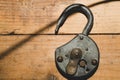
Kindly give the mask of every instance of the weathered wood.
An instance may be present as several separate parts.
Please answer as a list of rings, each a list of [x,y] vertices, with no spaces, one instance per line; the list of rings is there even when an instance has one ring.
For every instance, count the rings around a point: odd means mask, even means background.
[[[82,3],[88,6],[89,5],[99,2],[100,1],[92,0],[91,1],[85,0],[0,0],[0,34],[53,34],[54,32],[55,26],[51,25],[52,27],[53,28],[49,28],[50,26],[44,31],[39,33],[36,33],[36,31],[45,27],[46,27],[47,24],[51,23],[56,20],[57,20],[63,10],[69,5],[75,3]],[[92,30],[92,33],[119,33],[120,31],[120,9],[120,2],[112,2],[104,4],[92,7],[91,9],[93,13],[95,18],[94,27]],[[84,16],[80,14],[75,14],[77,15],[74,15],[67,20],[64,26],[64,28],[62,28],[60,32],[64,34],[64,33],[69,34],[82,32],[82,30],[85,25],[87,20],[86,20]],[[101,1],[103,0],[99,0]]]
[[[57,47],[63,44],[72,39],[75,35],[36,35],[32,36],[18,35],[14,35],[10,36],[0,36],[0,75],[0,80],[42,80],[65,80],[59,73],[56,68],[54,60],[54,52],[56,48]],[[95,41],[99,47],[101,55],[100,64],[99,68],[94,76],[89,79],[90,80],[119,80],[120,78],[120,55],[120,35],[91,35],[91,36]],[[4,56],[4,58],[1,57],[1,55],[5,54],[6,53],[8,54]],[[9,50],[10,48],[11,50],[11,51]],[[27,38],[29,39],[26,39]],[[8,51],[10,52],[7,52]]]
[[[56,35],[58,36],[52,35],[0,35],[0,80],[31,80],[35,79],[36,80],[66,80],[60,75],[55,66],[54,57],[54,52],[55,48],[63,44],[72,39],[75,35]],[[69,5],[73,3],[82,3],[88,6],[99,1],[94,0],[89,1],[87,0],[0,0],[0,34],[53,34],[55,29],[56,20],[60,15],[63,10]],[[120,35],[104,35],[106,33],[114,34],[116,33],[120,33],[120,13],[120,2],[113,2],[113,1],[108,3],[90,7],[94,15],[95,20],[93,29],[92,29],[91,33],[99,34],[102,33],[103,35],[91,35],[91,36],[97,43],[100,49],[101,55],[100,65],[98,70],[94,76],[89,79],[90,80],[119,80],[120,78],[120,53]],[[74,34],[82,32],[83,27],[84,27],[87,21],[83,15],[79,14],[75,14],[69,18],[68,19],[61,30],[59,31],[63,34]]]

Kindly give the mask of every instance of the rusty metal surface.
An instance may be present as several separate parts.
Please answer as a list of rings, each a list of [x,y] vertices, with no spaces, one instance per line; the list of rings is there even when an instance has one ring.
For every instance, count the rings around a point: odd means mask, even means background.
[[[93,40],[87,36],[83,35],[84,34],[80,34],[77,36],[72,40],[66,44],[56,49],[56,53],[55,51],[56,55],[55,54],[56,61],[55,59],[57,67],[61,74],[65,77],[69,79],[69,78],[72,79],[72,78],[75,79],[88,78],[94,74],[99,64],[99,51],[97,46]],[[77,56],[79,58],[72,59],[71,57],[71,53],[74,48],[79,48],[82,52],[82,56],[81,58]],[[63,60],[64,61],[60,62],[56,59],[60,56],[64,57],[63,58]],[[82,60],[86,61],[84,62],[86,63],[81,63]],[[81,36],[83,36],[83,40],[80,39]],[[94,61],[92,60],[96,60],[96,62]],[[97,61],[97,65],[96,63]],[[89,50],[86,50],[87,49]]]
[[[55,52],[55,60],[57,68],[62,75],[66,78],[72,80],[70,79],[78,80],[80,79],[85,80],[92,76],[96,71],[98,67],[99,63],[99,51],[97,46],[95,42],[89,37],[88,36],[88,35],[90,32],[93,26],[93,23],[94,19],[91,11],[85,6],[81,4],[73,4],[69,6],[68,6],[63,12],[58,20],[58,22],[57,26],[55,30],[55,34],[57,34],[60,28],[64,23],[68,16],[74,13],[79,12],[83,14],[87,17],[88,21],[82,33],[83,34],[80,34],[70,41],[64,45],[57,48]]]

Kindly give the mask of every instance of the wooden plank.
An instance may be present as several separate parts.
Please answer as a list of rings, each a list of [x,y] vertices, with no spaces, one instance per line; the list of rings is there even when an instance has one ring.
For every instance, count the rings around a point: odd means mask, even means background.
[[[0,0],[0,34],[53,34],[55,29],[55,26],[53,22],[57,20],[63,10],[69,5],[75,3],[81,3],[87,5],[87,6],[98,2],[103,0],[96,1],[96,0],[87,1],[89,0]],[[117,1],[117,2],[112,1],[112,2],[91,7],[91,9],[93,13],[95,18],[94,27],[91,33],[119,33],[120,31],[120,13],[120,2]],[[67,34],[78,33],[82,32],[83,28],[85,25],[87,21],[84,16],[80,14],[75,14],[77,15],[74,15],[67,20],[64,26],[60,31],[63,34]],[[48,28],[41,33],[42,32],[38,33],[35,32],[47,26]],[[51,23],[53,23],[51,26],[53,27],[46,25]]]
[[[42,80],[67,80],[61,76],[57,70],[55,65],[54,58],[54,52],[57,47],[67,42],[72,39],[75,35],[34,35],[27,36],[25,35],[14,35],[10,36],[0,36],[0,76],[0,80]],[[120,35],[90,35],[95,41],[99,47],[101,55],[100,61],[100,65],[97,71],[94,76],[89,79],[90,80],[119,80],[120,78],[120,55]],[[3,56],[4,55],[3,59],[1,56],[1,55]]]

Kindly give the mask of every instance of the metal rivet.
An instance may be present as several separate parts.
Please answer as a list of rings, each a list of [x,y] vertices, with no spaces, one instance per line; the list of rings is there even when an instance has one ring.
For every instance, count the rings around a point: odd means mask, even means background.
[[[80,40],[83,40],[84,37],[82,36],[80,36]]]
[[[58,62],[62,62],[63,61],[63,57],[62,56],[58,56],[57,60]]]
[[[71,59],[81,58],[82,56],[82,51],[78,48],[74,48],[71,53],[71,57],[70,55]]]
[[[92,63],[91,61],[92,65],[97,65],[97,63],[98,63],[96,59],[92,59]]]
[[[80,67],[86,67],[84,66],[88,63],[84,60],[81,60],[79,63]]]

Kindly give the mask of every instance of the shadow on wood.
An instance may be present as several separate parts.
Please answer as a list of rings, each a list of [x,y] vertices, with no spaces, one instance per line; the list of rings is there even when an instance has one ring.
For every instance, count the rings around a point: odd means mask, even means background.
[[[5,56],[9,55],[11,52],[18,48],[21,47],[22,45],[34,37],[38,36],[35,34],[40,33],[47,29],[47,28],[50,28],[57,23],[57,20],[54,21],[44,27],[45,27],[37,31],[35,33],[29,36],[25,39],[14,45],[7,50],[1,53],[0,53],[0,59],[2,59],[5,58]],[[104,0],[104,1],[100,1],[101,2],[93,3],[94,4],[88,5],[89,8],[94,7],[94,6],[100,5],[100,4],[108,3],[109,2],[119,1],[119,0]],[[11,34],[11,35],[15,35],[15,34]],[[17,35],[17,34],[16,35]]]
[[[101,2],[94,3],[90,5],[88,5],[89,8],[92,7],[102,4],[108,3],[111,2],[120,1],[120,0],[105,0],[103,1],[99,1]]]
[[[37,36],[38,35],[34,35],[34,34],[27,37],[27,38],[14,45],[4,52],[0,54],[0,59],[2,59],[10,53],[16,49],[20,47],[25,43],[31,39]],[[53,27],[51,26],[55,25],[56,21],[55,21],[51,22],[51,23],[47,25],[43,28],[35,32],[35,34],[39,33],[40,33],[47,29],[48,28]]]

